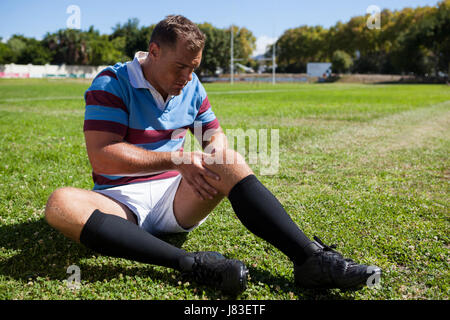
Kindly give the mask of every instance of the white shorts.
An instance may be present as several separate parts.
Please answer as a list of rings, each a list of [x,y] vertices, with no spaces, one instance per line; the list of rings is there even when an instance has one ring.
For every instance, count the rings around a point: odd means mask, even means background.
[[[199,224],[189,229],[185,229],[179,225],[175,217],[173,209],[173,203],[177,189],[181,181],[182,175],[171,178],[134,183],[102,190],[92,190],[94,191],[103,194],[120,202],[125,205],[136,215],[137,219],[138,225],[150,233],[156,235],[172,233],[190,232],[206,220],[206,218],[202,220]]]

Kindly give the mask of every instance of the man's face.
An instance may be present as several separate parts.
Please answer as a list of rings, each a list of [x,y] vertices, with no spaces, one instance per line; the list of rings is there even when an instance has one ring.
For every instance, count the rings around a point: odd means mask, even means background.
[[[157,90],[169,95],[179,95],[188,82],[192,80],[192,74],[195,69],[199,67],[202,57],[202,50],[195,52],[186,49],[186,43],[181,40],[177,42],[176,48],[172,48],[163,45],[160,47],[154,43],[151,43],[149,49],[149,55],[151,55],[152,63],[152,73],[149,77],[157,83],[153,84]]]

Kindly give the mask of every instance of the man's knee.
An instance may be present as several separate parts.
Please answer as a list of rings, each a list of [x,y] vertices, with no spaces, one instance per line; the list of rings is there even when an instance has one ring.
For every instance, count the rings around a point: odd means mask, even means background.
[[[239,153],[234,150],[230,149],[225,150],[216,152],[215,154],[212,154],[210,158],[205,161],[207,165],[211,165],[213,167],[218,167],[218,169],[223,168],[222,170],[226,170],[226,171],[240,174],[242,173],[247,174],[252,172],[252,171],[246,162],[244,157]]]
[[[209,178],[208,181],[214,187],[219,188],[218,190],[224,195],[228,195],[229,192],[234,185],[241,180],[251,174],[253,174],[253,172],[246,162],[244,157],[237,152],[233,150],[229,149],[230,150],[222,151],[212,155],[213,159],[210,159],[210,162],[205,161],[206,167],[217,174],[221,177],[221,181],[215,181]]]
[[[70,197],[70,193],[73,191],[71,187],[63,187],[55,190],[50,196],[47,201],[45,209],[45,220],[51,225],[53,225],[55,221],[59,216],[61,214],[61,210],[64,205]]]

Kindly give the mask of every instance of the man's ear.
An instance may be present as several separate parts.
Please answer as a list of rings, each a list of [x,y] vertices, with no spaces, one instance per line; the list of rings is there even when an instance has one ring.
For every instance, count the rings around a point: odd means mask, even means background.
[[[149,55],[152,59],[157,59],[159,58],[161,54],[161,50],[160,46],[156,43],[155,42],[151,42],[150,44],[149,42]]]

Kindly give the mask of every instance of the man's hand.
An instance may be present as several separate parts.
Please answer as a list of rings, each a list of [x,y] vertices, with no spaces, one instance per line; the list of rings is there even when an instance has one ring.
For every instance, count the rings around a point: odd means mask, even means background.
[[[218,191],[211,186],[206,180],[205,177],[208,177],[216,180],[220,180],[220,176],[219,176],[210,170],[205,167],[205,161],[204,161],[206,157],[211,157],[211,155],[197,151],[195,152],[186,152],[181,154],[181,162],[176,168],[181,174],[188,184],[192,188],[194,192],[199,198],[203,200],[208,199],[213,199],[214,196],[218,194]]]

